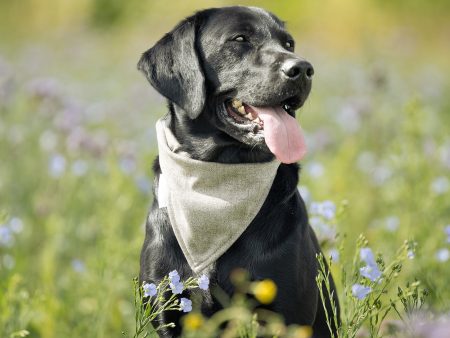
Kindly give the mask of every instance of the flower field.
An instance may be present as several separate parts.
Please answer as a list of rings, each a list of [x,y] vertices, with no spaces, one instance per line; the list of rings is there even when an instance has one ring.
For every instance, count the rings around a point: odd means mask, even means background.
[[[48,0],[40,2],[30,1],[0,3],[0,337],[133,337],[136,331],[136,311],[142,311],[139,294],[136,308],[133,278],[138,275],[140,247],[143,241],[145,216],[152,200],[152,162],[156,154],[155,121],[166,112],[165,103],[135,68],[140,54],[181,19],[199,8],[235,4],[231,1],[174,2],[168,5],[162,1],[82,1],[72,4]],[[360,318],[359,335],[365,337],[388,336],[387,322],[402,328],[420,323],[429,337],[447,337],[432,333],[450,320],[450,71],[448,36],[450,27],[443,13],[450,8],[443,0],[427,6],[417,1],[396,3],[348,0],[339,5],[332,1],[322,7],[313,1],[298,2],[248,1],[242,3],[265,7],[286,20],[297,42],[297,52],[313,63],[315,72],[311,96],[296,116],[307,136],[308,153],[303,162],[299,189],[309,209],[310,221],[323,245],[324,259],[331,262],[349,333],[355,326],[354,318]],[[199,316],[195,303],[185,297],[183,303],[174,304],[192,315],[186,321],[191,330],[210,325]],[[247,285],[258,299],[271,301],[276,288],[267,281],[260,285]],[[235,334],[244,337],[256,336],[256,321],[249,315],[249,327]],[[379,333],[373,310],[390,308]],[[308,329],[281,328],[277,327],[291,337],[309,337]],[[142,291],[148,296],[157,295],[157,285],[147,285]],[[190,281],[186,286],[204,289],[206,281]],[[230,303],[232,309],[248,317],[238,303]],[[178,279],[171,291],[184,285]]]

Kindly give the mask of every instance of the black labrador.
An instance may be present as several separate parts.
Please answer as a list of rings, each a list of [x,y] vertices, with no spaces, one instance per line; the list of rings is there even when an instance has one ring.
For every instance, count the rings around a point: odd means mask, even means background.
[[[230,280],[230,273],[238,267],[246,269],[254,281],[270,277],[278,287],[276,299],[268,308],[284,316],[286,324],[312,325],[314,337],[330,337],[315,280],[318,270],[316,255],[321,250],[315,235],[309,224],[305,205],[297,189],[299,178],[298,154],[289,160],[289,154],[296,150],[283,148],[283,139],[290,136],[273,131],[258,115],[260,107],[270,107],[270,114],[279,114],[284,122],[284,114],[295,117],[295,110],[301,107],[309,94],[314,70],[310,63],[294,54],[294,40],[286,30],[283,22],[274,15],[260,8],[236,6],[203,10],[184,20],[141,56],[138,67],[146,76],[151,85],[167,99],[172,122],[170,127],[185,153],[194,159],[224,163],[245,163],[270,161],[277,157],[281,162],[269,194],[260,211],[237,241],[220,257],[208,272],[213,290],[215,284],[231,296],[234,287]],[[184,279],[194,275],[183,254],[174,235],[166,209],[158,207],[158,196],[154,191],[154,201],[148,216],[145,241],[142,248],[140,264],[140,280],[157,283],[172,270],[176,269]],[[169,311],[158,318],[161,323],[176,322],[176,327],[158,332],[163,337],[179,336],[181,311]],[[214,296],[203,293],[202,312],[208,317],[222,308]],[[157,186],[161,170],[157,158],[154,164],[155,186]],[[287,121],[286,125],[287,133],[295,133]],[[256,172],[254,184],[258,184]]]

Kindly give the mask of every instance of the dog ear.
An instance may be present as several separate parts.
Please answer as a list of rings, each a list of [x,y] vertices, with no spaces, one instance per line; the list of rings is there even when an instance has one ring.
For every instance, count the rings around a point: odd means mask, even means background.
[[[197,20],[196,15],[186,19],[176,26],[172,31],[168,33],[151,48],[143,54],[138,63],[138,69],[144,73],[152,86],[161,94],[187,112],[188,116],[192,119],[197,118],[202,111],[205,104],[206,95],[205,80],[198,57],[196,46]]]

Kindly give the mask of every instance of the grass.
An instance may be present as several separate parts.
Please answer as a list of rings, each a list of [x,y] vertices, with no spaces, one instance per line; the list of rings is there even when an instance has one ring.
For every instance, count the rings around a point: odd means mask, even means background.
[[[138,273],[139,253],[144,234],[143,225],[151,197],[152,180],[150,167],[156,153],[154,123],[166,110],[162,99],[148,88],[147,81],[134,69],[143,41],[134,37],[124,49],[125,33],[116,37],[73,31],[64,40],[54,37],[46,41],[29,41],[14,49],[2,44],[0,52],[0,337],[112,337],[135,333],[133,279]],[[403,260],[401,273],[390,281],[383,305],[390,305],[389,298],[398,300],[387,315],[385,323],[405,315],[425,290],[429,293],[421,310],[436,315],[450,310],[449,236],[444,232],[450,221],[450,182],[449,93],[448,65],[434,62],[440,51],[431,49],[425,59],[421,53],[407,59],[401,50],[377,50],[371,46],[362,46],[360,52],[331,57],[319,46],[317,50],[306,44],[303,49],[316,68],[315,80],[309,101],[298,115],[306,134],[309,152],[302,165],[301,190],[310,211],[311,220],[323,244],[325,257],[339,253],[339,262],[332,262],[332,269],[344,307],[350,312],[359,309],[349,289],[358,276],[342,268],[353,264],[359,235],[364,234],[376,256],[387,262],[398,261],[397,250],[405,242],[414,243],[415,258]],[[338,219],[329,219],[317,212],[317,201],[332,200],[338,207]],[[371,335],[375,313],[366,307],[359,332]],[[249,316],[248,326],[241,335],[254,331],[256,320]],[[420,280],[420,287],[413,289],[415,279]]]

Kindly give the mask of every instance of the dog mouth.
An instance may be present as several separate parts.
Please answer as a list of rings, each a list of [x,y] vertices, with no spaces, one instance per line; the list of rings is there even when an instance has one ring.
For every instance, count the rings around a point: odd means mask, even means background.
[[[286,100],[278,105],[272,106],[254,106],[244,102],[236,98],[225,100],[226,120],[237,129],[251,135],[255,138],[263,140],[269,149],[281,163],[293,163],[299,161],[306,153],[306,148],[303,133],[295,118],[295,109],[301,106],[295,98]]]
[[[245,124],[254,126],[253,132],[256,133],[259,131],[264,129],[264,123],[258,115],[257,111],[247,104],[238,99],[235,98],[226,102],[226,109],[229,117],[231,117],[236,123],[245,125]]]
[[[259,117],[257,109],[249,104],[247,104],[241,100],[236,98],[232,98],[225,102],[227,112],[229,117],[233,118],[235,122],[241,124],[254,125],[254,133],[264,129],[264,121]],[[291,98],[280,103],[280,107],[286,111],[290,115],[295,118],[295,110],[299,108],[299,104],[296,98]]]

